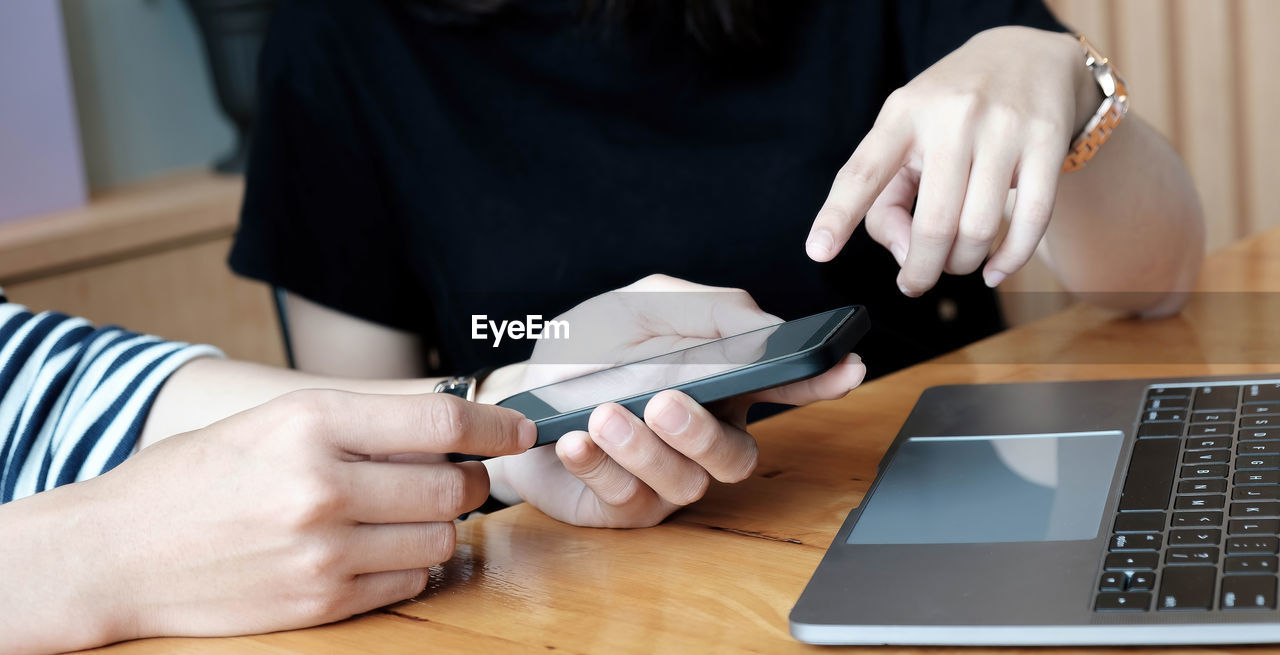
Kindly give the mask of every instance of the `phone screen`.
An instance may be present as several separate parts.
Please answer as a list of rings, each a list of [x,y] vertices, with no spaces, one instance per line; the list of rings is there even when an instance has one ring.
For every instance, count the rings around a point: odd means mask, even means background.
[[[535,419],[591,408],[600,404],[658,391],[789,356],[822,343],[830,333],[841,325],[850,312],[850,308],[842,308],[716,340],[651,358],[587,374],[518,394],[499,403]]]

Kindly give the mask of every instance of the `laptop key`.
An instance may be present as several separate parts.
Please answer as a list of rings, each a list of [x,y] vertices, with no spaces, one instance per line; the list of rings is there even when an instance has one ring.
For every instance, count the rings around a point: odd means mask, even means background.
[[[1203,386],[1196,389],[1194,400],[1194,410],[1198,411],[1209,410],[1232,410],[1236,408],[1240,390],[1239,386]]]
[[[1230,449],[1232,441],[1231,437],[1221,436],[1200,436],[1200,437],[1187,438],[1185,447],[1187,451],[1202,451],[1209,450]]]
[[[1189,398],[1196,387],[1186,386],[1157,386],[1149,389],[1147,397],[1149,400],[1153,398]]]
[[[1166,569],[1162,572],[1162,579],[1156,605],[1158,610],[1207,610],[1212,607],[1215,588],[1216,568],[1211,566],[1179,566]]]
[[[1272,404],[1247,404],[1240,409],[1243,416],[1251,416],[1274,415],[1280,414],[1280,403],[1274,403]]]
[[[1242,536],[1273,535],[1280,534],[1280,520],[1274,519],[1243,519],[1228,521],[1228,534],[1232,536]]]
[[[1277,557],[1273,555],[1249,555],[1245,556],[1234,556],[1225,558],[1224,565],[1224,573],[1229,574],[1275,574],[1277,566]]]
[[[1177,512],[1173,515],[1172,526],[1179,528],[1212,527],[1222,525],[1223,517],[1223,512],[1219,511],[1187,511],[1183,512]]]
[[[1235,430],[1235,423],[1206,423],[1204,424],[1192,424],[1188,430],[1188,436],[1229,436],[1233,434]]]
[[[1207,547],[1191,547],[1171,548],[1166,551],[1165,560],[1166,565],[1197,565],[1217,564],[1218,558],[1218,549],[1212,545]]]
[[[1144,411],[1150,411],[1155,410],[1159,411],[1168,410],[1174,410],[1187,411],[1190,405],[1190,398],[1159,397],[1157,398],[1149,398],[1144,406]]]
[[[1177,494],[1181,494],[1225,493],[1226,489],[1226,480],[1222,479],[1205,479],[1203,480],[1183,480],[1178,483]]]
[[[1191,423],[1212,423],[1233,422],[1235,419],[1235,411],[1216,410],[1212,411],[1192,412],[1191,419]]]
[[[1275,537],[1238,537],[1228,539],[1226,543],[1226,553],[1230,555],[1251,554],[1274,554],[1280,551],[1280,540]]]
[[[1132,591],[1154,591],[1155,573],[1148,571],[1136,571],[1128,575],[1127,586],[1127,590]]]
[[[1240,427],[1261,427],[1276,426],[1280,425],[1280,418],[1273,416],[1254,416],[1250,417],[1245,417],[1241,418],[1239,423]]]
[[[1272,427],[1266,428],[1251,427],[1247,428],[1241,428],[1238,433],[1238,437],[1241,441],[1254,440],[1280,439],[1280,427]],[[1163,424],[1150,424],[1153,425],[1165,425]]]
[[[1268,501],[1251,501],[1249,502],[1233,502],[1230,507],[1229,514],[1232,518],[1249,517],[1280,516],[1280,502]]]
[[[1280,441],[1271,440],[1273,441],[1249,441],[1238,444],[1236,450],[1238,454],[1243,455],[1248,454],[1252,455],[1263,454],[1280,454]]]
[[[1154,570],[1158,562],[1158,554],[1154,552],[1122,552],[1108,554],[1104,562],[1104,569],[1111,571],[1144,570]]]
[[[1180,446],[1180,442],[1172,439],[1151,439],[1137,441],[1134,446],[1128,472],[1123,489],[1119,509],[1123,511],[1148,510],[1163,510],[1167,508]]]
[[[1180,496],[1175,499],[1174,508],[1178,510],[1200,510],[1221,509],[1225,503],[1225,496],[1217,493],[1216,495]]]
[[[1280,469],[1280,455],[1254,455],[1237,457],[1235,461],[1235,470],[1271,470]]]
[[[1255,384],[1245,385],[1242,400],[1245,403],[1280,403],[1280,383],[1265,383],[1263,384]]]
[[[1249,576],[1232,576],[1224,577],[1222,588],[1221,607],[1225,610],[1248,609],[1276,609],[1276,577],[1271,575],[1251,575]]]
[[[1110,541],[1109,550],[1114,551],[1134,551],[1159,550],[1162,544],[1162,535],[1149,533],[1137,533],[1135,534],[1125,534],[1113,535]]]
[[[1104,572],[1101,577],[1098,590],[1101,591],[1112,591],[1119,592],[1125,590],[1127,583],[1127,577],[1124,572],[1115,571],[1113,572]]]
[[[1195,451],[1184,453],[1183,462],[1191,464],[1200,463],[1224,463],[1229,461],[1229,451],[1221,450],[1208,450],[1204,451]]]
[[[1264,471],[1240,471],[1236,473],[1233,478],[1234,484],[1238,486],[1261,485],[1276,485],[1280,484],[1280,471]]]
[[[1172,546],[1179,545],[1195,545],[1199,546],[1210,545],[1215,545],[1220,542],[1221,534],[1221,529],[1201,528],[1203,529],[1186,529],[1172,530],[1169,534],[1169,539],[1168,543]]]
[[[1197,465],[1185,465],[1181,467],[1180,477],[1185,478],[1226,478],[1228,473],[1228,468],[1226,464],[1199,464]]]
[[[1276,486],[1247,486],[1234,488],[1232,494],[1232,500],[1280,500],[1280,487]]]
[[[1168,421],[1180,423],[1186,421],[1186,413],[1182,410],[1150,410],[1145,413],[1142,418],[1143,422],[1159,422]]]
[[[1158,422],[1154,423],[1144,423],[1139,426],[1137,433],[1138,439],[1174,437],[1181,437],[1183,432],[1183,427],[1181,422]]]
[[[1113,529],[1115,533],[1160,532],[1164,530],[1166,516],[1164,512],[1151,512],[1125,512],[1118,515],[1115,521]]]
[[[1128,592],[1122,593],[1104,592],[1098,594],[1095,606],[1095,611],[1103,612],[1118,611],[1146,611],[1150,604],[1152,594],[1143,592]]]

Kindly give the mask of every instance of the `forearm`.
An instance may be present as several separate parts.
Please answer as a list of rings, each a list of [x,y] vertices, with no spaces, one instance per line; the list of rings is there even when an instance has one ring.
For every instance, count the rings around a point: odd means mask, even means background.
[[[314,375],[293,370],[240,361],[205,358],[190,362],[175,372],[161,389],[147,418],[139,443],[139,450],[166,437],[200,428],[293,391],[312,388],[324,388],[374,394],[415,394],[432,392],[440,378],[424,378],[393,380],[352,379]]]
[[[1147,316],[1157,316],[1178,311],[1195,282],[1204,254],[1204,216],[1190,176],[1173,148],[1150,126],[1131,113],[1085,168],[1061,176],[1054,212],[1044,244],[1049,263],[1065,287],[1076,296],[1102,305]]]
[[[139,450],[166,437],[200,428],[293,391],[312,388],[335,389],[359,393],[396,395],[431,393],[442,378],[384,379],[360,379],[315,375],[294,370],[241,361],[204,358],[190,362],[176,371],[161,389],[149,414],[139,441]],[[477,402],[493,404],[518,390],[523,369],[520,364],[496,369],[483,383],[477,393]]]
[[[112,580],[116,569],[111,555],[120,540],[109,538],[101,526],[109,519],[108,500],[87,491],[93,480],[54,489],[0,506],[0,525],[4,526],[0,549],[0,580],[4,580],[4,593],[0,593],[0,638],[6,652],[29,653],[60,652],[101,645],[132,637],[126,613],[121,610],[127,599],[127,589]]]

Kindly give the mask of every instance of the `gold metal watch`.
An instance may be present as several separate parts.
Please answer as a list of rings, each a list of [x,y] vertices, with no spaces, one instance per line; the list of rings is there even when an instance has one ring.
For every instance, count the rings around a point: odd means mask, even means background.
[[[1118,72],[1100,52],[1082,35],[1076,34],[1077,38],[1085,53],[1085,65],[1092,73],[1102,92],[1104,98],[1097,111],[1074,140],[1062,167],[1064,173],[1080,169],[1094,156],[1129,110],[1129,103],[1126,87]]]

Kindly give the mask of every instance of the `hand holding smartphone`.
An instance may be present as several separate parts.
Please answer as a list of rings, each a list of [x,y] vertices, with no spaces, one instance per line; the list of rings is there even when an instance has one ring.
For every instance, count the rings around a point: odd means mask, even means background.
[[[614,401],[639,416],[652,397],[666,389],[680,390],[702,405],[736,396],[770,388],[819,375],[839,362],[865,333],[870,324],[863,306],[849,306],[703,343],[692,347],[587,374],[521,392],[496,404],[520,411],[538,426],[537,446],[552,443],[568,432],[587,429],[591,412],[599,405]]]

